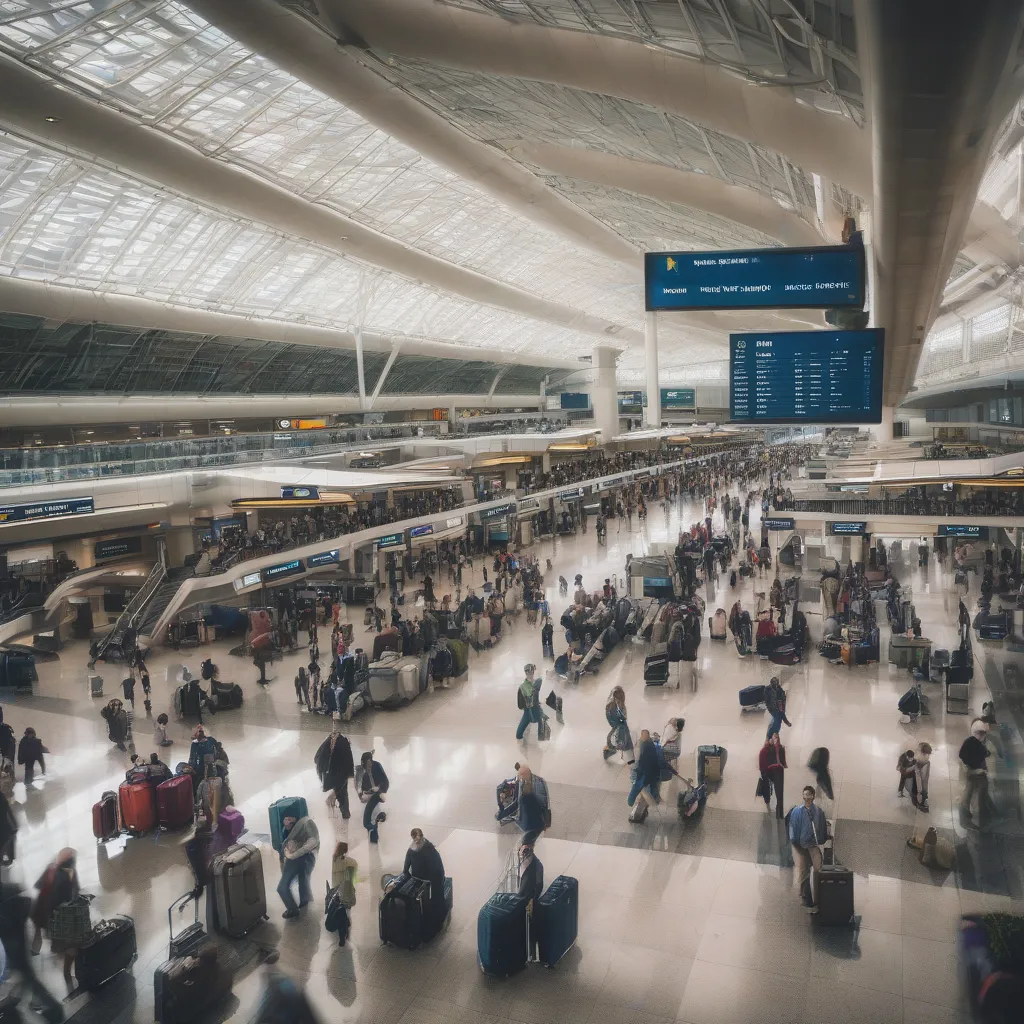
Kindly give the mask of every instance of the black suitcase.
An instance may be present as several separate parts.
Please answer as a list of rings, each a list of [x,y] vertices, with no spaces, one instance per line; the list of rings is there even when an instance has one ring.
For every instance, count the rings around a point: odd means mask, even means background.
[[[742,688],[738,694],[741,709],[755,708],[765,703],[765,694],[766,686],[759,684]]]
[[[87,991],[94,991],[118,974],[130,967],[136,956],[137,950],[135,926],[132,918],[125,916],[117,916],[99,922],[79,949],[75,958],[75,974],[79,987]]]
[[[181,957],[168,960],[154,971],[154,1014],[157,1024],[188,1024],[231,993],[232,976],[228,971],[221,969],[215,960],[205,962],[195,957]]]
[[[825,925],[845,925],[850,923],[854,913],[854,875],[850,869],[837,864],[823,865],[818,878],[818,923]]]
[[[243,692],[241,686],[237,684],[215,682],[211,683],[211,699],[214,703],[217,710],[237,709],[241,707],[243,702]]]
[[[669,654],[666,645],[657,645],[657,651],[647,656],[644,663],[644,680],[646,685],[662,685],[668,680],[669,670]]]
[[[169,947],[169,955],[171,959],[194,954],[207,939],[207,934],[204,927],[199,921],[199,911],[198,900],[190,893],[186,893],[172,904],[168,910],[168,917],[170,938]],[[194,915],[193,922],[175,934],[173,916],[175,908],[182,912],[190,900],[194,906]]]
[[[401,874],[382,896],[378,907],[379,936],[382,943],[389,943],[404,949],[414,950],[424,941],[426,929],[428,882]]]

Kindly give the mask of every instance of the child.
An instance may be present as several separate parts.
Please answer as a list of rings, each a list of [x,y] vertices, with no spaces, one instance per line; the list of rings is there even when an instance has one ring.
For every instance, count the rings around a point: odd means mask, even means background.
[[[169,721],[167,713],[162,713],[157,717],[154,729],[154,738],[157,745],[163,747],[172,745],[173,741],[167,737],[167,728]]]
[[[26,786],[31,785],[33,780],[35,763],[38,762],[41,774],[45,774],[45,763],[43,755],[47,752],[42,743],[36,735],[35,729],[30,727],[25,730],[24,735],[19,744],[18,753],[18,763],[24,765]]]
[[[898,797],[905,797],[904,789],[907,783],[914,777],[915,771],[915,752],[911,749],[905,751],[898,760],[897,765],[897,769],[900,774],[900,780],[898,790]]]

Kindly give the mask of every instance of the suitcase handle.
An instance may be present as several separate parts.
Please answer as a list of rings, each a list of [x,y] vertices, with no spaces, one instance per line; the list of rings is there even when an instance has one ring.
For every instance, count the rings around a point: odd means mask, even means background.
[[[198,923],[199,917],[199,913],[198,900],[196,900],[191,892],[189,892],[178,898],[168,909],[168,917],[169,931],[171,942],[174,938],[173,917],[173,913],[176,907],[181,912],[183,912],[188,902],[192,901],[194,905],[194,923]]]

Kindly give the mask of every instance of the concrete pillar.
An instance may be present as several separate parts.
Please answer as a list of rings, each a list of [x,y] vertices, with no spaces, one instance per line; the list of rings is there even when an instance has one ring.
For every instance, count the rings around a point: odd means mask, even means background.
[[[546,450],[541,457],[541,468],[543,473],[546,474],[550,473],[551,469],[551,454]]]
[[[644,417],[645,426],[659,428],[661,424],[660,380],[659,376],[658,357],[657,313],[649,310],[646,314],[645,329],[645,348],[647,395],[647,404]]]
[[[603,443],[608,444],[619,432],[619,424],[615,367],[618,350],[607,346],[598,346],[593,349],[593,367],[596,372],[596,378],[591,390],[591,401],[596,425],[601,432]]]
[[[871,427],[871,433],[875,440],[882,442],[891,441],[893,437],[894,406],[882,406],[882,423]]]
[[[192,526],[172,528],[166,531],[165,538],[168,567],[178,567],[182,565],[186,556],[196,553]]]

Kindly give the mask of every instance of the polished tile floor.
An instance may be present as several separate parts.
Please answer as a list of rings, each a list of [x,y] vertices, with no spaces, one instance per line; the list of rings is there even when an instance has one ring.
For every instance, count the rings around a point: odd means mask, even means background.
[[[1024,838],[1019,805],[1020,738],[1012,712],[1021,706],[1002,647],[975,646],[979,665],[971,698],[975,712],[992,689],[1001,703],[1005,758],[997,764],[995,792],[1003,813],[992,836],[979,837],[960,828],[955,810],[960,788],[957,753],[971,718],[946,714],[934,685],[930,717],[902,726],[895,705],[909,678],[886,664],[851,669],[829,665],[812,650],[805,663],[781,672],[789,697],[787,798],[791,804],[810,775],[802,766],[816,745],[831,748],[836,789],[837,855],[856,872],[857,929],[821,928],[797,905],[789,843],[754,795],[757,753],[766,724],[763,714],[739,712],[736,690],[779,671],[754,657],[739,659],[732,644],[702,642],[699,691],[643,686],[643,650],[624,645],[577,687],[549,678],[566,708],[548,743],[516,744],[516,689],[524,662],[540,660],[539,631],[522,620],[492,652],[472,656],[468,677],[397,712],[365,713],[347,727],[356,753],[373,748],[393,782],[379,847],[370,847],[358,821],[329,816],[313,768],[313,755],[330,723],[297,707],[291,681],[301,656],[274,665],[275,682],[261,692],[252,665],[229,655],[227,641],[187,657],[193,671],[208,652],[247,695],[243,709],[216,715],[210,727],[229,752],[235,797],[265,855],[270,920],[243,943],[225,943],[225,955],[238,967],[233,1000],[211,1020],[248,1020],[260,996],[259,950],[279,945],[283,967],[301,980],[324,1020],[411,1024],[514,1021],[535,1024],[850,1022],[925,1024],[966,1020],[953,940],[959,914],[982,909],[1024,909]],[[98,701],[87,696],[84,646],[71,644],[53,661],[41,664],[37,695],[4,703],[17,735],[32,724],[51,751],[45,776],[14,794],[22,827],[14,876],[30,887],[50,857],[63,845],[77,848],[83,889],[96,894],[94,917],[126,912],[136,920],[140,955],[133,972],[96,996],[68,1001],[76,1021],[152,1021],[152,970],[167,954],[167,906],[192,885],[178,834],[96,844],[91,835],[90,805],[123,777],[126,757],[108,743]],[[523,757],[550,782],[554,826],[537,847],[549,880],[563,871],[580,879],[580,941],[555,971],[533,967],[504,983],[482,977],[475,956],[477,910],[493,890],[515,836],[494,823],[494,787]],[[700,743],[720,743],[730,750],[725,775],[700,819],[679,823],[673,786],[643,827],[627,823],[627,767],[602,760],[604,697],[617,682],[626,688],[631,728],[660,729],[671,715],[685,715],[683,767]],[[456,889],[452,926],[429,946],[412,954],[379,946],[376,909],[380,873],[400,868],[412,826],[420,826],[439,848]],[[317,904],[299,922],[282,922],[266,808],[277,796],[307,795],[324,843],[312,882]],[[697,511],[655,506],[643,531],[610,526],[607,547],[598,547],[595,533],[536,545],[536,554],[553,559],[551,604],[560,611],[556,576],[580,573],[594,588],[650,543],[673,536]],[[322,896],[334,838],[347,838],[360,867],[351,945],[340,950],[322,925]],[[926,571],[908,567],[918,614],[937,646],[952,647],[957,605],[949,577],[934,559]],[[923,738],[934,746],[930,815],[920,815],[896,793],[896,757]],[[931,821],[958,844],[958,871],[939,874],[921,868],[904,841]],[[165,669],[182,658],[169,650],[153,656],[154,715],[171,705]],[[166,761],[186,757],[189,728],[175,722]],[[62,989],[57,959],[45,950],[39,965],[55,992]],[[149,754],[149,724],[140,705],[134,733],[140,755]],[[116,666],[101,667],[110,694],[122,676]],[[726,588],[710,604],[728,606],[736,593]],[[813,637],[820,635],[820,615],[808,608]],[[752,603],[750,581],[740,595]]]

